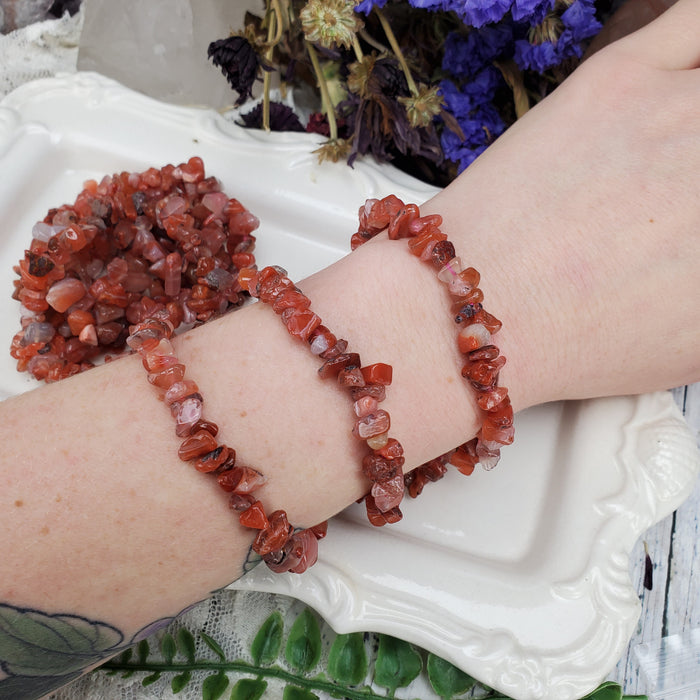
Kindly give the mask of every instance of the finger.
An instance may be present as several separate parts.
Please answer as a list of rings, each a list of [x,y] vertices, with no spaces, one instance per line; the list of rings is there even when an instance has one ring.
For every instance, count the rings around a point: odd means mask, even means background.
[[[587,58],[609,44],[631,34],[654,20],[676,2],[676,0],[627,0],[605,23],[602,30],[593,39],[586,51],[585,58]]]
[[[619,42],[620,48],[624,45],[635,52],[642,59],[661,69],[674,70],[691,69],[700,67],[700,0],[680,0],[652,22]]]

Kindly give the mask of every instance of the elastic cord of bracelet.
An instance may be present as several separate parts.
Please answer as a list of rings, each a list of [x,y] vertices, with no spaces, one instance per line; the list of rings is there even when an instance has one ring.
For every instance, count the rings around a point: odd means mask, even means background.
[[[483,291],[479,289],[480,275],[474,268],[464,267],[453,246],[441,229],[442,217],[438,215],[421,216],[418,205],[404,203],[393,194],[380,200],[370,198],[359,211],[359,228],[350,241],[353,250],[386,229],[391,240],[407,238],[410,253],[436,268],[438,279],[445,285],[452,301],[453,320],[459,327],[457,342],[459,350],[467,359],[460,372],[476,392],[476,402],[482,414],[482,424],[476,437],[462,444],[455,450],[425,464],[412,472],[413,482],[409,484],[409,494],[420,493],[426,481],[435,481],[445,473],[445,465],[448,461],[464,474],[470,475],[478,462],[486,469],[492,469],[499,462],[501,445],[511,444],[514,438],[513,411],[506,387],[497,386],[499,374],[506,361],[493,341],[493,335],[500,330],[502,323],[483,308]]]
[[[369,452],[362,459],[362,471],[373,484],[364,499],[369,520],[375,527],[398,521],[403,517],[399,506],[403,498],[405,484],[402,468],[404,463],[403,448],[398,440],[389,436],[390,414],[378,406],[386,396],[386,388],[392,382],[392,367],[384,363],[377,363],[363,367],[358,353],[347,352],[348,341],[336,337],[322,322],[321,318],[311,310],[311,302],[291,280],[283,268],[271,266],[258,271],[252,268],[240,270],[238,279],[242,288],[248,290],[251,295],[270,305],[281,318],[290,335],[307,344],[312,353],[324,361],[317,371],[322,379],[334,378],[339,386],[347,391],[352,401],[356,417],[352,432],[355,437],[366,442]]]
[[[317,540],[326,536],[326,522],[312,528],[296,530],[290,525],[285,510],[276,510],[268,515],[262,503],[254,494],[267,480],[259,471],[248,466],[236,465],[236,451],[217,440],[218,426],[202,417],[204,400],[195,381],[185,378],[185,365],[178,360],[171,342],[173,327],[165,310],[130,328],[127,343],[132,350],[138,352],[148,373],[148,381],[159,390],[162,398],[174,418],[176,435],[182,439],[178,452],[181,460],[192,463],[197,471],[213,475],[221,489],[230,494],[229,505],[239,516],[241,525],[258,531],[252,547],[274,573],[286,572],[301,573],[316,562],[318,550]]]

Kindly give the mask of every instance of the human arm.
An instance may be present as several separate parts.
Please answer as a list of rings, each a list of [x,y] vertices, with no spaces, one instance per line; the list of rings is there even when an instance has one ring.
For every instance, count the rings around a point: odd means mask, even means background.
[[[642,64],[649,54],[645,44],[639,60],[611,53],[559,90],[569,89],[568,97],[550,98],[494,146],[458,183],[423,209],[440,211],[459,254],[481,271],[487,307],[506,324],[497,339],[508,361],[502,375],[517,408],[552,399],[660,388],[697,378],[697,236],[698,207],[691,174],[698,168],[696,110],[672,97],[695,95],[693,73],[661,71]],[[144,379],[138,360],[126,359],[2,405],[5,443],[3,538],[16,544],[2,563],[2,599],[15,606],[103,621],[120,628],[124,644],[149,621],[174,613],[238,575],[250,541],[212,484],[175,457],[177,446],[169,416]],[[351,418],[347,399],[315,378],[315,360],[288,336],[270,309],[254,306],[198,330],[178,341],[178,353],[204,394],[206,415],[216,421],[241,461],[259,467],[270,479],[261,496],[273,507],[286,507],[293,523],[311,525],[356,499],[367,488],[359,477],[358,444],[348,435]],[[369,362],[382,361],[393,364],[396,375],[386,405],[411,467],[465,440],[476,427],[472,394],[462,381],[446,297],[429,269],[405,253],[403,242],[376,241],[301,285],[321,317]],[[637,216],[638,207],[653,208],[656,226],[643,240],[659,264],[649,270],[649,251],[629,244],[649,222]],[[627,88],[629,112],[611,114],[621,79]],[[651,132],[654,120],[669,120],[669,103],[678,111],[674,127]],[[685,187],[677,187],[678,162],[686,171]],[[645,171],[639,162],[652,161],[657,170]],[[676,78],[675,90],[659,84]],[[680,201],[670,207],[669,191]],[[645,138],[654,138],[648,155]],[[674,356],[668,361],[669,335]],[[658,148],[667,134],[671,144]],[[43,434],[43,446],[31,439]]]

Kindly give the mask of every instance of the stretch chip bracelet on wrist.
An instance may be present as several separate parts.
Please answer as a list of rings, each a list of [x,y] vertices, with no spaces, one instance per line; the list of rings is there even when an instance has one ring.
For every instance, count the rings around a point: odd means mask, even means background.
[[[458,348],[466,358],[461,374],[473,388],[483,421],[476,437],[404,475],[403,445],[390,434],[390,414],[380,406],[393,379],[392,366],[379,362],[363,366],[358,353],[349,351],[347,340],[337,338],[311,309],[311,302],[279,266],[257,270],[253,250],[258,220],[237,201],[221,193],[217,179],[205,176],[202,160],[194,157],[186,163],[138,173],[121,173],[98,182],[88,182],[74,204],[51,210],[35,228],[31,245],[18,265],[14,297],[22,303],[22,330],[13,337],[11,352],[21,370],[29,370],[38,380],[55,381],[93,367],[91,360],[101,352],[120,353],[126,345],[140,355],[149,380],[174,418],[180,459],[215,477],[242,525],[257,531],[252,548],[273,572],[302,573],[317,560],[318,541],[326,535],[327,523],[299,530],[290,525],[285,510],[267,511],[255,494],[267,480],[259,470],[236,463],[236,451],[218,440],[219,427],[203,416],[204,400],[196,383],[185,376],[185,365],[178,360],[171,339],[179,325],[203,323],[242,303],[245,291],[272,307],[291,335],[304,342],[322,362],[317,373],[323,379],[332,378],[350,397],[355,415],[351,433],[368,446],[360,467],[372,486],[364,498],[369,521],[376,527],[402,519],[400,506],[405,490],[415,498],[427,484],[445,475],[448,462],[468,476],[478,462],[488,470],[498,462],[501,446],[513,442],[513,413],[507,389],[498,385],[499,373],[505,362],[492,338],[502,324],[483,308],[478,271],[464,267],[441,228],[442,220],[438,215],[421,216],[417,204],[405,204],[395,196],[369,200],[359,210],[359,228],[350,241],[353,249],[387,229],[389,239],[407,238],[410,253],[433,264],[452,301]]]
[[[506,387],[497,386],[499,374],[506,361],[493,341],[493,335],[501,329],[501,322],[483,308],[484,295],[479,287],[480,275],[474,268],[464,267],[452,244],[441,229],[442,217],[438,215],[421,216],[418,205],[404,203],[393,194],[380,200],[370,198],[359,211],[359,228],[350,241],[353,250],[384,230],[392,240],[406,238],[411,254],[432,265],[437,271],[437,277],[445,286],[451,299],[453,320],[458,325],[457,344],[466,361],[460,372],[476,392],[476,402],[482,414],[482,424],[476,436],[439,460],[449,461],[464,473],[469,473],[478,462],[486,469],[492,469],[499,462],[501,445],[512,444],[514,436],[513,411]],[[430,463],[413,471],[414,480],[434,480],[421,474],[423,468],[440,471]]]

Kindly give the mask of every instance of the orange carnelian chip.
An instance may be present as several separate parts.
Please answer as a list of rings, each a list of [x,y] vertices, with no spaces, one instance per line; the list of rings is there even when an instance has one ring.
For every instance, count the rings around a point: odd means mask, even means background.
[[[287,519],[285,511],[281,510],[275,510],[269,517],[269,525],[258,533],[252,546],[253,550],[257,553],[262,556],[281,549],[289,539],[293,530]]]
[[[206,454],[216,449],[217,445],[216,439],[206,430],[200,428],[190,436],[184,439],[179,448],[178,453],[179,458],[184,461],[188,461]]]
[[[478,461],[478,456],[468,454],[465,450],[460,447],[455,450],[450,457],[449,462],[461,473],[467,476],[473,473],[475,466]]]
[[[413,204],[408,204],[399,210],[391,220],[388,227],[388,235],[390,239],[395,240],[395,239],[408,237],[413,235],[410,231],[410,225],[420,214],[418,205]]]
[[[368,518],[371,524],[378,527],[395,523],[401,520],[403,516],[401,510],[397,507],[393,508],[388,511],[383,512],[377,507],[371,494],[367,494],[365,498],[365,502]]]
[[[383,363],[376,363],[362,368],[361,371],[366,383],[373,385],[377,384],[387,386],[391,384],[393,372],[391,365]]]
[[[239,515],[239,519],[240,523],[247,527],[260,530],[269,527],[269,522],[264,510],[263,504],[258,500],[257,500]]]

